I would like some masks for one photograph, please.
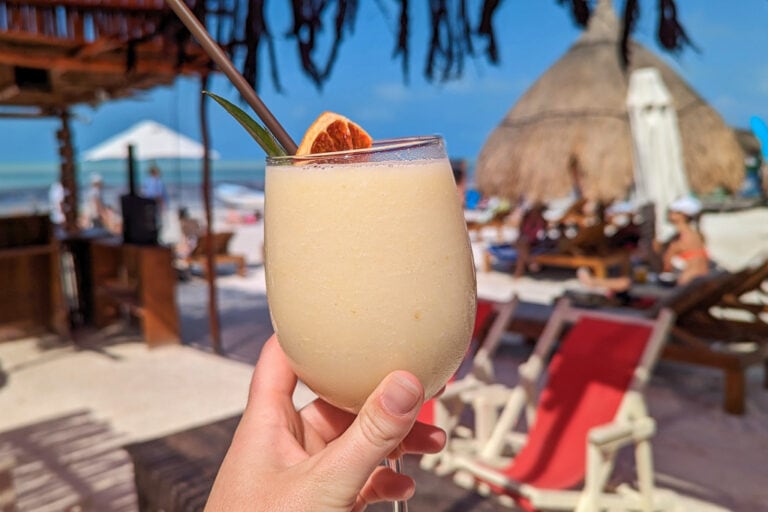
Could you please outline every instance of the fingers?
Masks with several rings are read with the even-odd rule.
[[[319,399],[313,402],[301,411],[302,417],[313,429],[323,442],[323,446],[335,439],[349,427],[355,419],[355,415],[339,409]],[[406,453],[414,454],[437,453],[444,447],[446,440],[446,433],[438,427],[420,422],[416,422],[406,437],[390,455],[391,459]]]
[[[297,378],[291,367],[289,362],[278,342],[275,334],[267,340],[262,349],[251,381],[249,403],[258,396],[276,395],[291,398],[296,385]]]
[[[346,467],[344,474],[333,474],[334,482],[338,490],[343,488],[350,492],[350,498],[356,496],[374,470],[387,455],[396,450],[413,426],[423,400],[423,388],[417,378],[408,372],[398,371],[388,375],[370,396],[349,428],[322,453],[323,465],[331,468]]]
[[[409,500],[414,494],[415,490],[415,481],[408,475],[397,473],[388,468],[382,466],[377,468],[361,491],[356,505],[355,510],[361,510],[368,504],[385,501]]]
[[[315,431],[326,444],[335,439],[350,426],[355,419],[355,415],[351,413],[341,410],[329,404],[321,399],[317,399],[302,409],[300,413],[302,417]]]
[[[389,455],[391,459],[404,454],[415,454],[436,453],[440,451],[444,448],[446,441],[446,434],[441,428],[431,425],[417,422],[395,452]]]
[[[274,334],[264,345],[261,352],[252,377],[247,404],[241,422],[242,428],[250,432],[262,429],[269,425],[279,426],[289,431],[298,439],[302,439],[304,435],[298,415],[296,414],[292,396],[297,382],[297,378],[279,344]]]

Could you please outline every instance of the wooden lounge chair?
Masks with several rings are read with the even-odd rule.
[[[548,235],[548,239],[532,246],[526,264],[532,263],[541,266],[548,266],[575,269],[581,267],[588,267],[596,277],[603,278],[608,276],[610,269],[617,268],[620,275],[630,275],[630,262],[629,253],[621,248],[612,247],[605,233],[605,222],[601,220],[579,223],[575,220],[568,220],[567,217],[573,217],[572,213],[566,212],[565,216],[551,227],[550,231],[555,230],[558,235]],[[519,256],[514,244],[498,244],[489,246],[484,252],[482,265],[484,271],[490,270],[493,262],[516,263]],[[577,202],[578,208],[583,207],[582,202]]]
[[[766,319],[768,304],[763,286],[768,282],[768,261],[748,268],[734,274],[723,282],[715,301],[709,301],[706,306],[697,308],[684,318],[682,324],[698,334],[710,334],[713,328],[718,330],[721,337],[728,340],[761,340],[768,339],[768,323]]]
[[[588,267],[595,276],[601,278],[607,277],[611,268],[618,268],[620,275],[630,275],[630,260],[628,251],[618,248],[612,248],[605,233],[605,222],[601,220],[593,223],[570,228],[561,225],[557,250],[534,256],[533,261],[542,266],[550,266],[570,268]],[[574,232],[569,234],[571,228]]]
[[[768,325],[762,304],[746,301],[745,295],[756,291],[768,276],[768,263],[733,273],[716,270],[685,285],[677,287],[646,309],[634,309],[630,307],[619,307],[600,297],[593,301],[590,294],[567,293],[566,296],[578,296],[579,303],[603,310],[648,317],[653,317],[663,308],[669,309],[676,315],[676,322],[671,331],[670,342],[666,344],[662,352],[662,359],[714,368],[722,371],[724,386],[723,409],[730,414],[743,414],[746,409],[746,371],[754,365],[765,365],[765,385],[768,389]],[[746,314],[746,319],[737,320],[722,312],[726,309]],[[647,305],[645,299],[640,297],[639,304]],[[541,322],[538,326],[539,333],[542,328]]]
[[[220,264],[234,264],[237,269],[237,273],[242,276],[246,276],[246,263],[245,256],[236,254],[229,254],[229,245],[234,233],[232,232],[219,232],[213,234],[212,240],[216,267]],[[195,264],[200,265],[204,277],[207,272],[206,254],[207,250],[208,238],[204,232],[198,240],[196,245],[187,258],[187,264],[191,265]]]
[[[485,494],[492,493],[508,504],[516,504],[526,510],[576,510],[580,512],[601,510],[605,507],[648,511],[660,509],[659,495],[654,488],[650,440],[655,430],[655,422],[648,415],[642,393],[673,321],[674,314],[664,309],[655,320],[572,308],[566,300],[560,300],[529,360],[520,367],[521,382],[513,389],[493,385],[463,393],[463,399],[472,402],[495,394],[504,398],[502,411],[487,441],[478,449],[465,450],[466,444],[455,445],[455,436],[451,435],[440,465],[435,469],[439,473],[453,473],[456,482]],[[618,449],[634,444],[639,491],[622,486],[619,493],[606,490]],[[537,392],[548,360],[553,352],[542,393]],[[516,431],[524,417],[527,431]],[[443,395],[440,401],[452,399]]]
[[[721,273],[701,278],[680,289],[675,295],[663,302],[677,314],[677,321],[672,331],[672,342],[665,347],[663,354],[664,359],[695,364],[720,369],[724,375],[723,409],[732,414],[744,414],[746,410],[746,371],[752,366],[761,364],[764,368],[764,385],[768,390],[768,324],[760,313],[765,313],[765,306],[744,301],[744,295],[758,288],[768,277],[768,262],[736,273]],[[747,319],[740,319],[729,316],[728,312],[744,312]]]

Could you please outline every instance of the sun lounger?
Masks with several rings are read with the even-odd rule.
[[[483,397],[502,396],[502,410],[487,441],[479,447],[456,442],[453,432],[436,472],[452,473],[459,484],[502,497],[508,503],[515,503],[526,510],[551,509],[586,511],[599,510],[606,506],[637,510],[658,510],[658,496],[654,487],[650,440],[655,430],[655,422],[648,416],[642,393],[675,316],[668,310],[662,311],[656,320],[577,309],[561,299],[528,361],[520,367],[521,383],[512,390],[498,384],[461,392],[463,401],[476,402]],[[622,492],[609,493],[606,487],[618,449],[634,444],[639,491],[622,487]],[[553,353],[544,388],[538,393],[546,364]],[[514,431],[524,416],[528,432]],[[447,391],[439,401],[453,400]]]
[[[235,264],[238,274],[242,276],[246,276],[246,263],[245,256],[236,254],[229,254],[229,245],[234,234],[233,232],[219,232],[213,234],[212,242],[215,262],[215,266],[222,264]],[[201,267],[204,276],[207,272],[207,258],[206,254],[209,239],[204,232],[198,240],[197,244],[186,259],[188,265],[197,264]]]
[[[533,256],[532,261],[542,266],[552,266],[576,269],[582,267],[589,268],[593,275],[598,278],[604,278],[608,276],[611,268],[618,268],[619,275],[630,275],[630,261],[629,254],[625,251],[619,251],[603,254],[578,254],[556,253],[546,253]]]
[[[685,318],[685,325],[698,334],[710,334],[715,328],[723,338],[729,340],[768,340],[768,322],[766,318],[768,311],[768,304],[763,286],[768,280],[768,261],[748,268],[732,275],[722,286],[716,301],[711,301],[704,307],[698,308]]]
[[[732,414],[743,414],[746,409],[746,371],[754,365],[765,365],[765,384],[768,389],[768,324],[761,314],[764,308],[762,304],[748,303],[743,300],[745,295],[758,289],[768,276],[768,263],[736,272],[714,271],[685,285],[676,287],[657,300],[651,307],[641,310],[611,306],[601,310],[630,312],[647,317],[655,315],[664,307],[674,312],[676,320],[669,343],[663,348],[662,359],[705,366],[722,370],[724,386],[723,409]],[[746,318],[739,319],[728,315],[734,311],[746,313]],[[593,307],[601,307],[596,300]]]
[[[768,324],[761,314],[763,305],[744,303],[742,298],[745,294],[758,288],[768,275],[767,264],[735,273],[718,273],[699,279],[680,289],[676,294],[665,301],[667,306],[674,310],[678,317],[676,324],[672,331],[672,342],[665,347],[662,358],[716,368],[724,372],[724,410],[732,414],[744,414],[746,410],[746,372],[751,366],[760,365],[764,366],[764,385],[768,389]],[[725,310],[747,313],[747,319],[734,318]]]
[[[621,248],[611,247],[604,231],[605,225],[602,221],[593,224],[579,227],[566,227],[560,224],[558,228],[559,234],[536,243],[531,246],[527,264],[575,269],[581,267],[588,267],[597,278],[607,277],[611,269],[617,269],[619,275],[630,275],[630,262],[629,253]],[[483,271],[489,271],[494,261],[506,264],[516,264],[520,256],[515,244],[492,244],[484,251],[482,265]]]

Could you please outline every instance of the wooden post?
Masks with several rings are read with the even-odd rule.
[[[61,120],[61,127],[57,132],[57,139],[59,144],[60,166],[60,182],[64,189],[65,193],[62,210],[65,216],[65,231],[70,234],[78,232],[78,196],[74,150],[72,142],[72,134],[69,125],[71,114],[66,108],[60,112],[59,116]]]
[[[203,146],[203,169],[202,192],[204,204],[206,223],[206,238],[208,242],[205,247],[206,265],[206,277],[208,282],[209,308],[209,324],[212,348],[215,354],[223,354],[217,303],[216,276],[215,260],[213,238],[213,221],[211,199],[210,142],[209,140],[207,112],[207,95],[202,94],[202,90],[207,90],[208,74],[201,75],[200,114],[201,137]]]

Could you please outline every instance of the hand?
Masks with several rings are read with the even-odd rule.
[[[414,480],[379,465],[383,459],[405,453],[435,453],[445,445],[445,433],[436,427],[414,422],[424,400],[423,387],[409,372],[399,371],[389,374],[370,396],[357,416],[334,407],[319,398],[297,413],[291,400],[297,379],[274,335],[265,344],[254,372],[247,405],[230,447],[217,476],[206,507],[206,511],[362,511],[368,503],[408,499],[414,492]]]

